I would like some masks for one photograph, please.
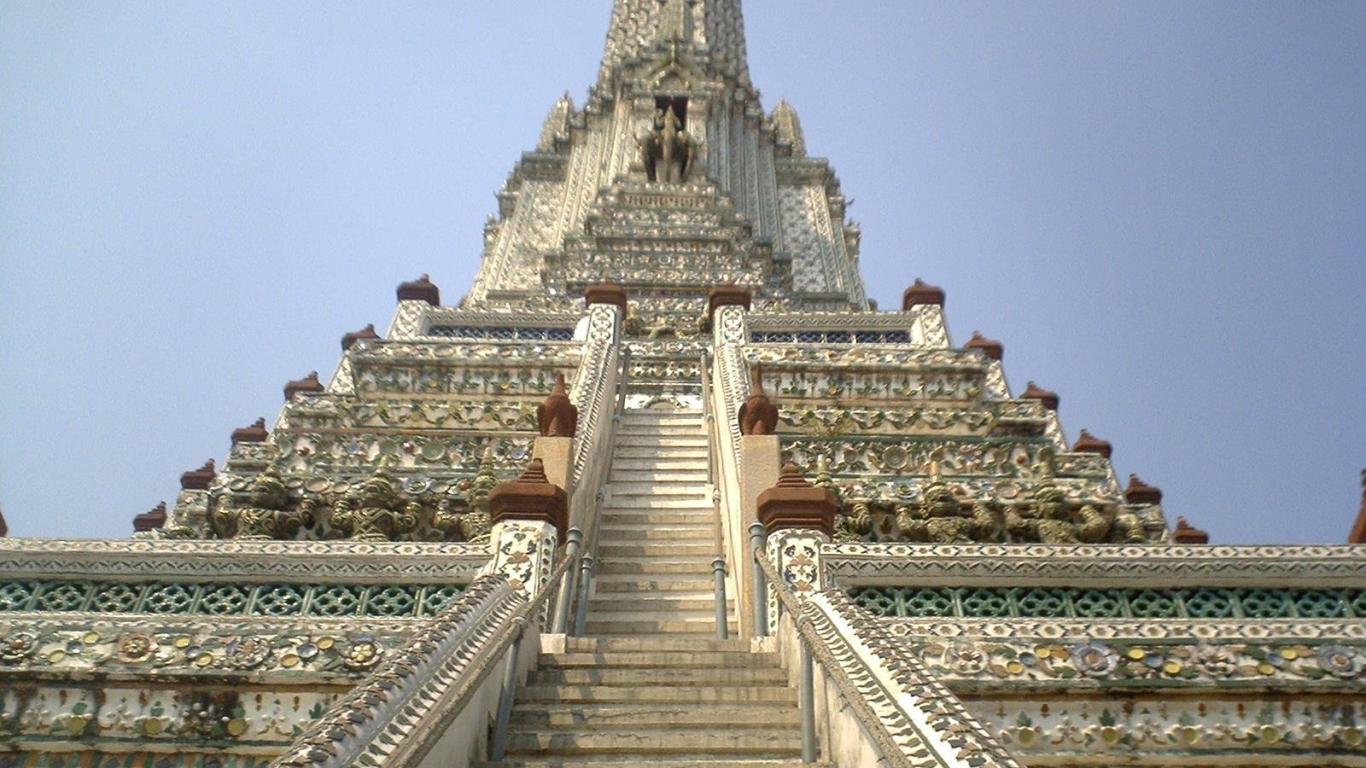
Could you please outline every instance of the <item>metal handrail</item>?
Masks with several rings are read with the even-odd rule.
[[[559,592],[557,588],[574,559],[566,554],[553,569],[544,589],[533,599],[516,612],[508,624],[509,630],[500,635],[492,655],[495,659],[503,649],[510,647],[507,655],[494,728],[490,741],[490,761],[502,761],[505,755],[511,711],[514,701],[518,660],[526,629],[547,606],[549,596]]]
[[[717,553],[713,563],[716,635],[718,639],[728,639],[728,614],[726,590],[726,549],[716,469],[717,461],[714,423],[715,418],[711,395],[709,356],[708,350],[704,348],[699,355],[699,374],[701,379],[704,422],[704,428],[707,438],[707,481],[712,489],[711,497],[713,510],[714,542]]]
[[[816,632],[811,618],[761,548],[755,548],[752,553],[765,581],[772,585],[781,616],[784,611],[790,616],[801,645],[801,682],[800,699],[804,763],[812,763],[816,761],[813,659],[821,664],[826,676],[855,711],[857,718],[869,732],[881,755],[889,764],[898,768],[914,768],[914,764],[908,760],[886,727],[881,716],[867,703],[866,695],[848,675],[839,663],[825,640]]]
[[[591,533],[583,543],[578,558],[578,566],[570,577],[563,606],[566,622],[560,629],[574,636],[582,636],[586,622],[587,606],[592,586],[602,503],[605,497],[605,488],[610,474],[612,458],[609,445],[607,459],[608,465],[598,478],[598,487],[593,497],[594,511],[592,517]],[[614,438],[615,427],[620,425],[624,414],[627,394],[627,381],[630,375],[631,348],[623,344],[619,355],[620,369],[617,379],[612,419]]]

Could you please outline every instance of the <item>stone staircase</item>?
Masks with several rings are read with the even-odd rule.
[[[715,640],[715,609],[711,565],[717,551],[714,514],[707,474],[707,439],[699,410],[629,410],[618,428],[609,478],[610,493],[600,521],[597,574],[584,637],[567,637],[563,652],[543,653],[537,667],[516,697],[504,766],[547,768],[605,766],[789,768],[801,765],[798,700],[776,653],[751,652],[749,640]]]

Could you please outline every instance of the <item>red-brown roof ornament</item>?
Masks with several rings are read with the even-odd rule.
[[[521,476],[513,481],[504,481],[494,487],[488,497],[490,522],[495,524],[503,520],[519,520],[547,522],[553,525],[562,539],[568,525],[567,496],[563,489],[549,482],[542,461],[538,458],[532,460]]]
[[[320,382],[317,371],[312,371],[305,377],[301,379],[289,381],[284,388],[284,398],[286,402],[292,401],[294,395],[302,393],[307,394],[323,393],[324,389],[324,385]]]
[[[978,331],[974,331],[970,340],[964,344],[964,349],[976,349],[980,350],[990,359],[998,361],[1002,360],[1004,351],[1003,344],[999,341],[985,337]]]
[[[922,279],[917,277],[912,285],[904,291],[903,298],[902,311],[908,311],[918,305],[934,305],[943,306],[945,299],[945,293],[943,289],[937,286],[926,284]]]
[[[397,300],[401,302],[411,300],[427,302],[430,306],[440,306],[440,294],[438,286],[431,282],[428,274],[422,273],[417,280],[400,283],[396,290]]]
[[[1190,526],[1184,517],[1178,517],[1176,526],[1172,533],[1172,541],[1177,544],[1190,545],[1203,545],[1209,543],[1209,535],[1206,531]]]
[[[182,490],[207,490],[216,476],[214,459],[210,458],[200,468],[184,472],[180,477],[180,483]]]
[[[1348,544],[1366,544],[1366,469],[1361,470],[1362,496],[1360,511],[1348,538]],[[3,524],[3,520],[0,520],[0,524]]]
[[[341,339],[341,347],[343,351],[349,350],[356,342],[364,340],[375,340],[380,338],[379,334],[376,332],[373,324],[367,324],[364,328],[344,334]]]
[[[768,534],[785,529],[799,529],[814,530],[824,533],[827,537],[833,536],[834,520],[839,504],[830,489],[810,485],[803,477],[795,464],[789,462],[782,467],[777,484],[759,494],[757,516]]]
[[[762,368],[756,364],[752,379],[753,384],[751,395],[741,406],[738,412],[739,425],[742,435],[774,435],[779,417],[779,409],[767,396],[762,384]]]
[[[231,434],[231,441],[233,445],[241,443],[256,443],[265,442],[268,437],[268,432],[265,426],[265,420],[263,416],[248,426],[235,429]]]
[[[537,408],[538,429],[543,437],[573,437],[576,432],[578,411],[567,395],[564,373],[556,372],[553,390]]]
[[[1091,435],[1086,429],[1082,429],[1078,438],[1072,446],[1072,452],[1099,454],[1108,460],[1112,454],[1112,446],[1110,442]]]
[[[6,537],[8,534],[8,528],[7,523],[4,517],[2,509],[0,511],[0,537]]]
[[[1039,400],[1045,408],[1051,411],[1057,411],[1060,401],[1058,393],[1040,387],[1033,381],[1029,381],[1027,387],[1021,395],[1021,398]]]
[[[1127,503],[1132,504],[1160,504],[1163,496],[1161,489],[1143,482],[1136,474],[1130,474],[1128,484],[1124,491],[1124,496]]]
[[[138,515],[133,518],[134,532],[145,532],[162,528],[167,520],[167,504],[163,501],[147,512]]]
[[[600,304],[608,304],[616,306],[620,309],[621,317],[625,318],[628,313],[628,298],[625,289],[621,286],[611,283],[603,283],[590,286],[585,289],[584,296],[587,305]]]

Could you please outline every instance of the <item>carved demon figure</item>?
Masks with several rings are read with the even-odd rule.
[[[983,503],[964,504],[943,481],[936,479],[925,488],[919,504],[915,507],[905,506],[899,508],[895,520],[898,532],[905,541],[941,543],[970,543],[993,540],[995,532],[995,520],[988,506]]]
[[[292,539],[309,517],[311,504],[292,508],[287,488],[277,471],[269,466],[254,478],[245,499],[225,494],[218,499],[212,518],[215,530],[222,538],[257,539]]]
[[[332,526],[348,534],[351,539],[370,541],[390,541],[397,534],[407,533],[416,529],[421,505],[416,501],[404,498],[394,480],[383,467],[357,487],[347,492],[335,503],[331,520]]]

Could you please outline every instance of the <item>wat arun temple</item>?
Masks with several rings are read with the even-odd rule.
[[[783,101],[766,110],[749,78],[740,0],[615,0],[600,72],[582,104],[565,97],[551,106],[535,146],[516,162],[483,234],[482,265],[466,296],[454,302],[425,276],[400,283],[390,324],[346,333],[336,371],[288,382],[279,414],[234,429],[225,463],[188,461],[175,502],[136,517],[132,538],[117,540],[0,539],[0,768],[96,768],[736,766],[942,766],[1366,766],[1366,548],[1350,546],[1220,546],[1163,511],[1161,490],[1136,477],[1117,478],[1104,439],[1065,440],[1056,393],[1007,381],[1000,341],[949,334],[943,289],[915,279],[896,308],[875,308],[858,273],[860,235],[830,163],[809,153],[796,110]]]

